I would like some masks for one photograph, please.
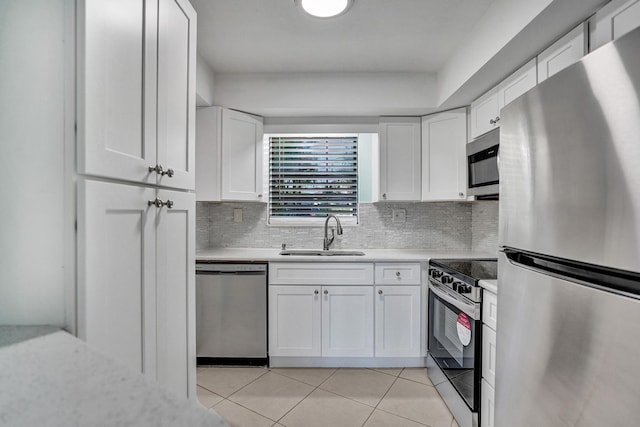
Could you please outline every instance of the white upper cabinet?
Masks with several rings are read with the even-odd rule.
[[[221,196],[222,200],[262,201],[262,164],[263,142],[263,125],[262,118],[232,110],[224,109],[222,113],[222,179]]]
[[[198,108],[196,125],[197,129],[196,143],[198,152],[196,182],[196,200],[201,201],[265,201],[262,192],[263,150],[263,125],[261,117],[219,107]]]
[[[179,188],[193,189],[195,181],[194,165],[195,60],[196,13],[187,0],[164,0],[157,2],[146,0],[119,1],[106,2],[88,1],[78,3],[78,139],[78,173],[120,179],[139,183],[158,184]],[[152,171],[158,165],[163,167]]]
[[[579,25],[538,55],[537,59],[538,73],[538,83],[542,82],[556,73],[580,60],[584,55],[586,51],[585,32],[585,23]]]
[[[171,187],[190,189],[195,189],[195,108],[196,34],[195,15],[188,13],[192,10],[187,0],[160,0],[158,15],[158,39],[157,144],[157,164],[162,165],[166,172],[170,169],[173,173],[158,174],[158,184]]]
[[[499,120],[498,92],[497,87],[492,89],[470,104],[470,135],[472,139],[474,139],[483,134],[492,130],[498,125]]]
[[[537,74],[536,59],[534,58],[527,63],[504,80],[495,88],[486,93],[471,104],[470,119],[470,136],[473,139],[500,126],[500,112],[503,107],[532,88],[537,84]]]
[[[397,118],[383,117],[380,121],[379,129],[380,145],[380,201],[421,201],[421,127],[420,118],[411,117]]]
[[[613,0],[598,11],[589,21],[590,36],[590,51],[594,50],[606,43],[618,38],[630,31],[640,26],[640,0]]]
[[[422,117],[422,201],[466,200],[467,174],[466,153],[467,131],[467,112],[466,108]]]
[[[537,75],[536,58],[533,58],[523,66],[498,85],[498,105],[499,111],[511,102],[529,90],[536,86],[537,82]]]

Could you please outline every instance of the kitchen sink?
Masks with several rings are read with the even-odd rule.
[[[283,250],[278,254],[289,256],[362,256],[366,254],[360,251],[346,250],[323,250],[301,249],[293,249],[291,250]]]

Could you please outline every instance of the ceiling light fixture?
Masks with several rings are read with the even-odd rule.
[[[352,4],[354,0],[295,0],[296,4],[301,7],[304,12],[314,17],[321,18],[331,18],[342,14],[346,12]]]

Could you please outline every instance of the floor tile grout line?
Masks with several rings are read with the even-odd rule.
[[[279,418],[276,422],[276,423],[280,423],[280,421],[284,419],[287,415],[297,407],[304,401],[314,392],[320,387],[316,386],[316,387],[304,397],[289,410]]]
[[[208,409],[215,409],[215,406],[217,406],[222,403],[222,402],[227,401],[251,412],[260,416],[261,417],[274,422],[275,425],[279,421],[275,421],[265,415],[258,412],[239,403],[234,401],[227,398],[224,398],[224,400],[216,404],[211,408]]]

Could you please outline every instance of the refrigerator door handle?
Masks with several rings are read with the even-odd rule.
[[[505,255],[510,263],[519,267],[526,268],[536,272],[576,283],[582,285],[624,296],[640,299],[640,273],[606,267],[545,255],[503,247],[501,250]]]

